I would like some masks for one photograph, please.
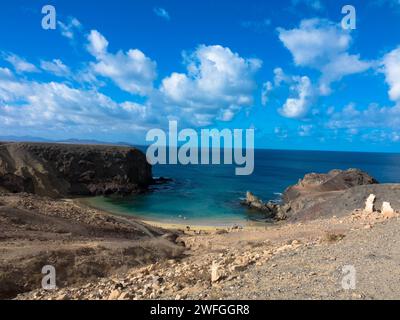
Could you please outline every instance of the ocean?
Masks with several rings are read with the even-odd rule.
[[[255,169],[253,174],[249,176],[235,176],[235,166],[229,165],[162,165],[153,167],[153,176],[158,177],[167,177],[174,180],[170,183],[155,187],[150,193],[126,198],[106,198],[100,197],[89,200],[91,204],[116,213],[136,216],[146,220],[152,220],[167,223],[182,223],[190,225],[230,225],[263,220],[261,215],[240,205],[240,199],[245,197],[246,191],[250,191],[265,201],[272,200],[279,200],[281,195],[287,187],[296,183],[306,174],[312,172],[325,173],[333,169],[341,169],[356,168],[366,171],[382,183],[400,183],[400,154],[302,151],[255,150]]]

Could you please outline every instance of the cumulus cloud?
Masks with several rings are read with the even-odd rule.
[[[331,113],[329,119],[327,126],[334,129],[349,129],[349,130],[366,128],[383,130],[388,129],[394,130],[399,128],[400,124],[400,46],[386,54],[380,61],[381,67],[380,71],[385,75],[385,80],[389,87],[388,94],[390,99],[396,103],[392,106],[380,106],[377,104],[373,103],[365,108],[356,108],[354,103],[349,104],[339,111]],[[372,137],[378,137],[375,133]]]
[[[371,63],[361,60],[359,55],[353,55],[348,53],[352,40],[350,33],[342,29],[339,25],[323,19],[309,19],[301,21],[299,28],[286,30],[282,28],[278,29],[280,39],[284,45],[291,53],[297,66],[313,68],[321,72],[320,87],[320,94],[325,95],[330,94],[331,90],[330,87],[333,82],[340,80],[345,76],[363,72],[371,67]]]
[[[70,76],[71,72],[68,66],[67,66],[59,59],[54,59],[51,61],[46,61],[42,60],[40,65],[41,69],[45,71],[60,77],[65,77]]]
[[[110,79],[121,89],[132,94],[138,94],[143,96],[150,93],[153,88],[153,81],[157,78],[156,63],[149,58],[141,51],[137,49],[131,49],[127,52],[119,51],[115,54],[108,52],[108,42],[106,38],[96,30],[92,30],[88,36],[88,51],[96,58],[97,62],[91,64],[91,68],[94,74]]]
[[[92,130],[99,131],[112,130],[118,127],[120,129],[133,127],[137,128],[143,123],[146,116],[146,107],[131,102],[117,103],[109,97],[94,90],[83,90],[74,88],[65,84],[54,82],[43,83],[19,79],[8,69],[0,68],[0,118],[3,130],[36,129],[48,132],[52,130],[71,130],[72,128],[87,132]]]
[[[310,78],[306,76],[298,76],[288,75],[280,68],[276,68],[274,71],[274,80],[267,82],[263,85],[262,97],[262,101],[264,105],[268,102],[280,104],[281,106],[278,110],[281,115],[288,118],[295,118],[300,119],[305,117],[308,113],[313,102],[315,95],[314,89]],[[284,95],[286,97],[284,102],[281,101]],[[273,98],[269,96],[274,95]],[[288,90],[282,90],[280,89],[287,89]],[[276,95],[273,93],[278,92]]]
[[[367,106],[357,106],[353,103],[348,104],[340,110],[336,110],[333,108],[329,108],[326,116],[326,123],[323,124],[326,128],[334,130],[344,130],[348,136],[359,135],[363,140],[375,142],[386,141],[391,141],[395,142],[399,141],[399,135],[397,131],[400,126],[400,48],[397,48],[384,55],[380,62],[381,67],[380,70],[385,76],[385,80],[389,87],[388,94],[389,98],[394,101],[394,105],[380,105],[376,103],[372,103]]]
[[[256,84],[254,78],[255,73],[260,69],[262,62],[257,59],[249,59],[243,58],[229,49],[218,45],[210,46],[201,45],[191,54],[184,54],[187,69],[187,73],[174,73],[163,80],[160,90],[166,103],[178,107],[177,114],[182,115],[196,125],[205,126],[210,124],[216,118],[223,121],[229,121],[243,107],[251,106],[253,102],[253,95]]]
[[[358,108],[353,104],[349,104],[340,111],[333,113],[330,118],[327,126],[332,129],[348,129],[371,128],[386,128],[395,129],[400,127],[400,104],[396,104],[395,106],[387,107],[389,106],[382,107],[374,103],[365,108]]]
[[[244,108],[252,106],[256,86],[255,75],[263,63],[257,59],[244,58],[227,48],[218,45],[212,46],[200,45],[192,53],[183,52],[183,60],[186,68],[185,72],[175,72],[161,80],[158,87],[152,86],[157,77],[156,63],[138,49],[132,49],[125,52],[121,50],[114,53],[110,52],[108,40],[98,31],[92,30],[86,37],[86,49],[93,57],[92,61],[81,62],[82,69],[72,70],[60,59],[41,60],[40,64],[36,66],[13,54],[7,54],[7,61],[12,62],[15,70],[0,65],[0,120],[3,125],[1,129],[10,132],[26,131],[40,133],[73,132],[77,133],[106,132],[132,133],[154,127],[164,127],[168,120],[178,120],[181,125],[208,126],[217,121],[230,121]],[[132,97],[132,101],[119,102],[99,91],[111,81],[124,91],[141,97]],[[43,80],[20,77],[19,72],[45,72],[54,77],[53,81],[44,82]]]
[[[400,46],[384,56],[382,60],[382,64],[383,68],[382,69],[386,77],[386,81],[390,88],[389,92],[389,96],[391,100],[400,102]]]
[[[11,64],[14,68],[16,72],[21,73],[32,73],[39,72],[38,68],[33,64],[28,62],[24,59],[14,54],[7,53],[3,53],[4,60],[5,60]]]
[[[313,90],[312,85],[310,79],[306,76],[299,77],[297,76],[292,78],[293,83],[290,88],[291,94],[292,96],[288,98],[281,109],[279,110],[282,115],[289,118],[302,118],[308,113],[311,103],[312,94]]]

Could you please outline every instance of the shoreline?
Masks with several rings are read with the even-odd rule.
[[[84,261],[89,265],[94,257],[104,257],[104,246],[108,246],[108,257],[99,270],[110,264],[116,268],[96,280],[68,283],[53,293],[33,286],[15,298],[19,300],[153,300],[161,299],[174,300],[267,299],[351,299],[392,298],[398,296],[398,280],[392,272],[397,265],[396,246],[388,246],[388,237],[400,242],[399,228],[400,213],[389,219],[379,211],[369,214],[361,209],[342,217],[321,218],[297,223],[272,224],[261,229],[247,228],[225,232],[214,232],[218,227],[198,227],[205,232],[175,232],[161,229],[159,238],[150,238],[147,243],[153,246],[144,246],[146,239],[136,242],[127,238],[122,242],[120,237],[112,238],[108,237],[97,243],[99,252]],[[389,287],[383,286],[381,291],[370,285],[370,281],[360,277],[357,290],[349,292],[340,288],[341,274],[337,272],[350,262],[353,262],[359,274],[373,275],[375,282],[394,284]],[[123,224],[115,230],[116,234],[142,222],[131,219],[119,219],[103,210],[75,208],[81,213],[75,219],[89,214],[87,222],[97,218],[104,230],[110,230],[104,224],[114,223]],[[34,199],[50,204],[50,208],[64,207],[67,213],[73,203],[81,208],[86,206],[73,200],[48,200],[30,196],[25,201],[29,207]],[[143,252],[152,253],[166,240],[178,236],[173,242],[165,243],[159,252],[166,250],[177,244],[167,256],[137,264],[135,260],[143,258]],[[49,248],[53,251],[59,251],[60,259],[65,256],[65,248],[72,250],[75,242],[63,243],[63,247]],[[84,248],[93,248],[93,236],[80,242]],[[370,257],[376,257],[378,249],[382,256],[394,257],[378,263]],[[119,262],[114,259],[121,256],[121,250],[126,250],[120,261],[126,266],[121,271]],[[73,272],[80,271],[81,264],[72,264]],[[155,221],[148,226],[141,224],[138,235],[143,226],[152,231]],[[177,224],[162,224],[163,228],[177,228]],[[54,212],[43,207],[43,214]],[[70,256],[77,256],[74,250]],[[135,248],[140,242],[141,248]],[[174,254],[175,250],[180,250],[178,254]],[[133,263],[127,264],[129,258]]]
[[[199,220],[197,221],[193,220],[173,221],[170,222],[143,218],[137,215],[114,211],[101,206],[97,206],[90,201],[92,198],[84,197],[86,198],[81,198],[63,199],[66,201],[72,201],[77,205],[105,212],[112,215],[131,218],[154,227],[170,230],[195,231],[196,232],[202,231],[209,232],[217,232],[219,231],[236,229],[243,230],[265,230],[268,228],[281,225],[279,222],[264,222],[240,220],[234,221],[230,219],[229,222],[223,223],[222,220],[215,219],[216,224],[209,223],[211,224],[204,223]]]

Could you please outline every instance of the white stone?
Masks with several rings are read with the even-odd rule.
[[[211,282],[215,283],[216,282],[220,280],[222,276],[219,263],[218,263],[214,261],[211,268]]]
[[[390,203],[388,202],[383,202],[382,207],[382,214],[383,214],[385,218],[390,218],[394,217],[394,213],[395,213],[393,208],[392,208]]]
[[[394,213],[394,209],[391,206],[390,202],[383,202],[382,207],[382,213]]]
[[[365,205],[365,210],[363,210],[367,213],[373,213],[375,210],[374,205],[376,198],[377,197],[373,194],[371,194],[367,199]]]

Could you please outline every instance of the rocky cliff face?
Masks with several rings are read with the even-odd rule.
[[[314,173],[308,174],[296,184],[287,188],[283,195],[282,204],[278,204],[270,202],[265,203],[248,192],[245,204],[251,208],[264,212],[267,218],[282,220],[312,219],[327,216],[341,216],[349,213],[356,209],[363,208],[366,199],[371,193],[376,194],[381,206],[383,201],[389,201],[395,204],[395,208],[400,210],[400,201],[396,201],[400,196],[400,186],[390,185],[381,185],[372,177],[368,174],[358,169],[350,169],[345,171],[337,170],[333,170],[326,174],[322,174]]]
[[[348,189],[357,186],[363,185],[378,184],[378,181],[376,180],[368,174],[358,169],[349,169],[345,171],[339,170],[333,170],[326,174],[312,173],[306,175],[295,185],[290,187],[284,192],[283,199],[286,203],[293,201],[302,196],[312,193],[339,191]]]
[[[152,182],[152,173],[151,166],[147,163],[145,155],[140,151],[134,148],[114,146],[90,145],[51,144],[39,143],[2,143],[0,147],[0,191],[16,193],[22,192],[33,193],[43,196],[60,197],[79,195],[89,196],[94,195],[108,195],[113,194],[126,195],[142,191]]]
[[[380,194],[385,194],[387,191],[387,185],[379,185],[378,181],[366,173],[358,169],[350,169],[345,171],[339,170],[333,170],[326,174],[320,174],[314,173],[308,174],[295,185],[290,187],[284,192],[283,201],[286,208],[288,218],[292,220],[301,219],[311,219],[326,216],[341,216],[347,214],[356,209],[363,208],[365,200],[373,189]]]

